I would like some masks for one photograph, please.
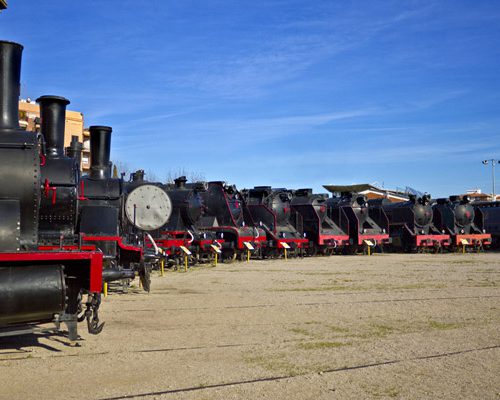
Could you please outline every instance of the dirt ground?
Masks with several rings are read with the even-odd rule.
[[[113,293],[103,301],[101,317],[107,324],[100,336],[90,336],[81,324],[81,348],[68,347],[66,338],[58,336],[27,336],[0,340],[0,399],[7,399],[312,399],[500,399],[500,253],[481,254],[340,256],[241,263],[191,268],[187,273],[174,271],[153,278],[152,292],[147,294],[134,287],[126,294]]]

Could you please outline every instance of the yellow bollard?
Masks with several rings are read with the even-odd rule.
[[[219,253],[215,252],[215,261],[214,265],[216,268],[218,261],[218,254]]]
[[[250,260],[250,250],[247,250],[247,262],[251,261]]]
[[[188,269],[188,257],[186,253],[184,260],[184,267],[186,273]]]
[[[161,275],[163,278],[164,274],[164,260],[163,257],[160,263],[160,269]]]
[[[108,293],[108,283],[106,282],[104,282],[103,287],[103,293],[104,297],[107,297]]]
[[[465,254],[466,247],[465,244],[463,244],[462,249],[462,254]]]
[[[288,249],[284,248],[284,256],[286,262],[287,260],[287,250]]]
[[[371,254],[371,247],[369,244],[367,247],[367,253],[369,257]]]

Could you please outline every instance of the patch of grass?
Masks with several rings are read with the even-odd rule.
[[[392,284],[376,284],[373,288],[380,290],[399,290],[416,289],[439,288],[443,288],[447,286],[445,284],[427,283],[415,283],[413,284],[396,285]]]
[[[467,284],[467,287],[497,287],[498,285],[496,281],[486,280],[482,280],[484,281],[474,281]]]
[[[328,328],[334,332],[339,333],[349,333],[349,329],[336,326],[328,326]]]
[[[347,346],[349,346],[353,343],[348,342],[344,343],[345,342],[309,342],[307,343],[298,343],[297,347],[304,350],[315,350],[319,349],[336,348]]]
[[[401,290],[422,289],[426,289],[430,288],[434,289],[441,288],[445,288],[446,284],[428,283],[416,283],[414,284],[406,284],[402,285],[388,284],[376,284],[368,286],[352,285],[339,284],[331,285],[324,285],[316,287],[289,288],[275,289],[268,289],[268,291],[275,292],[312,292],[335,291],[359,291],[382,290]],[[346,279],[344,282],[348,282]]]
[[[302,328],[292,328],[288,330],[293,333],[308,336],[313,336],[310,332]]]
[[[306,371],[297,365],[290,362],[287,358],[286,354],[280,353],[275,355],[268,355],[248,356],[244,358],[245,363],[256,365],[265,369],[272,372],[283,374],[289,376],[294,376],[302,374]]]
[[[351,336],[363,339],[383,338],[399,330],[391,326],[382,324],[374,324],[367,328],[365,332],[357,334]]]
[[[372,328],[371,333],[373,336],[380,337],[385,337],[391,334],[396,330],[392,327],[388,325],[379,324],[381,325],[374,325]]]
[[[446,330],[459,328],[462,325],[455,323],[445,323],[437,321],[432,320],[430,321],[429,322],[429,327],[433,329],[440,330]]]

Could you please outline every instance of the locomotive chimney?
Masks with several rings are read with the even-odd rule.
[[[138,170],[132,173],[131,174],[131,181],[136,182],[140,182],[144,181],[144,177],[145,173],[144,170]]]
[[[174,180],[175,186],[178,188],[185,188],[186,182],[187,182],[187,178],[185,176],[181,176]]]
[[[23,46],[16,43],[4,41],[0,41],[0,131],[5,130],[19,130],[19,110],[20,82],[20,75]]]
[[[79,140],[78,136],[72,135],[72,139],[69,146],[66,149],[66,155],[69,157],[74,159],[78,166],[80,168],[83,145]]]
[[[111,136],[112,128],[105,126],[92,126],[89,128],[90,134],[91,160],[90,173],[90,177],[94,179],[105,179],[110,177],[110,162]]]
[[[64,140],[65,126],[66,106],[71,102],[64,97],[54,96],[41,96],[35,101],[40,105],[41,127],[41,132],[45,139],[46,147],[46,154],[48,158],[64,157]]]

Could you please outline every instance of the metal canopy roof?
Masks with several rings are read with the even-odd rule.
[[[8,8],[7,7],[7,0],[0,0],[0,10]]]
[[[365,184],[343,185],[323,185],[324,188],[329,191],[333,193],[352,192],[356,192],[358,193],[367,190],[371,190],[380,191],[382,190],[370,184]]]

